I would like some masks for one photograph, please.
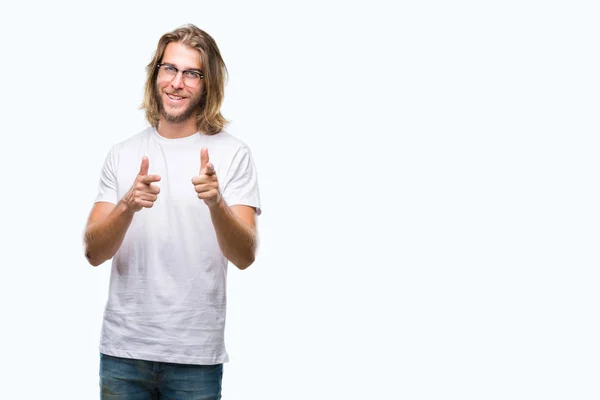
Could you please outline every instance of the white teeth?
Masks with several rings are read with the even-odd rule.
[[[179,100],[183,98],[181,97],[172,95],[168,95],[168,97],[172,98],[170,99]]]

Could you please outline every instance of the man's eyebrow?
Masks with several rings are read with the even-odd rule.
[[[174,64],[168,62],[164,62],[160,64],[167,65],[171,66],[180,70],[191,71],[195,71],[201,73],[202,73],[202,70],[197,68],[192,68],[182,69],[177,66]]]

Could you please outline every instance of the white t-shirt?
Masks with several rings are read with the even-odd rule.
[[[229,206],[239,204],[255,207],[258,215],[261,211],[256,171],[249,148],[242,142],[224,131],[214,135],[195,134],[181,139],[167,139],[159,135],[155,128],[150,127],[111,148],[103,166],[96,201],[116,204],[129,190],[139,172],[143,155],[149,158],[149,174],[159,175],[162,181],[155,183],[161,189],[153,208],[144,208],[136,213],[121,245],[112,261],[108,300],[105,308],[99,352],[114,356],[164,362],[195,364],[217,364],[229,361],[224,342],[224,333],[226,314],[226,279],[228,262],[220,250],[207,205],[197,197],[191,179],[200,171],[200,148],[208,148],[210,162],[214,165],[223,199]]]

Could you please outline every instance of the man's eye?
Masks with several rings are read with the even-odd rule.
[[[193,79],[198,79],[200,78],[200,74],[198,72],[194,71],[185,71],[184,73],[186,77],[186,78]]]
[[[171,73],[176,73],[177,70],[174,67],[170,66],[166,66],[168,65],[164,66],[165,71]]]

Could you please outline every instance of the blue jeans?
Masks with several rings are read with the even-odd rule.
[[[171,400],[221,400],[221,388],[223,368],[223,364],[211,365],[196,365],[156,362],[114,357],[100,353],[100,379],[101,399],[138,400],[154,400],[158,399]]]

